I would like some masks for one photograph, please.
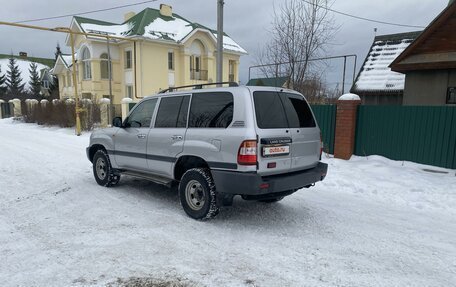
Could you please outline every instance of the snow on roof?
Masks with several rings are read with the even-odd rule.
[[[106,33],[112,36],[115,36],[120,37],[129,35],[133,27],[132,23],[129,22],[121,25],[102,25],[86,23],[81,23],[81,28],[85,31],[89,33],[95,33],[99,32]]]
[[[418,33],[402,33],[404,34],[399,34],[380,36],[376,37],[362,68],[354,85],[353,92],[366,91],[396,91],[404,89],[405,75],[391,71],[389,66],[410,44],[417,37]]]
[[[243,53],[247,54],[247,51],[244,49],[229,37],[225,35],[223,37],[223,48],[227,50]],[[214,36],[217,40],[217,34],[215,33],[213,33]]]
[[[190,22],[185,21],[185,20],[173,17],[173,21],[166,21],[160,18],[158,18],[153,21],[145,27],[145,31],[143,35],[145,37],[153,39],[164,39],[169,38],[177,42],[182,40],[189,34],[194,30]]]
[[[20,71],[22,80],[21,84],[25,84],[24,87],[25,89],[29,89],[30,87],[29,83],[30,79],[30,72],[29,72],[31,61],[24,60],[20,59],[16,59],[16,63]],[[6,74],[7,71],[9,71],[9,59],[0,59],[1,74]],[[40,63],[36,63],[37,65],[37,69],[38,73],[41,69],[45,69],[45,68],[49,69],[51,68],[47,66]]]
[[[65,55],[61,54],[61,57],[67,66],[67,67],[71,67],[72,65],[72,56],[70,55]],[[75,59],[77,58],[77,54],[75,52]]]
[[[168,40],[180,43],[196,29],[205,30],[217,39],[216,31],[212,30],[197,23],[192,23],[176,14],[172,16],[168,17],[161,16],[156,9],[147,8],[123,24],[113,24],[86,18],[76,17],[74,18],[85,32],[98,32],[107,33],[113,36],[121,37],[136,36],[140,36],[155,40]],[[241,53],[248,53],[228,35],[224,35],[223,39],[224,43],[224,49],[230,51]]]

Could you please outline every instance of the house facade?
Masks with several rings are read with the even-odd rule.
[[[390,66],[392,70],[403,74],[405,78],[405,85],[403,105],[456,105],[456,1],[450,1],[446,9],[439,15],[430,24],[416,40],[395,59]]]
[[[125,38],[125,40],[112,40],[108,41],[104,38],[94,36],[74,35],[76,67],[72,65],[71,55],[60,54],[52,72],[59,77],[60,95],[61,99],[74,97],[72,75],[73,68],[77,71],[77,81],[79,97],[95,100],[111,97],[114,103],[119,103],[122,98],[128,97],[136,101],[146,96],[151,95],[169,87],[216,82],[216,45],[217,35],[216,31],[199,24],[190,22],[177,14],[173,13],[170,6],[161,4],[159,9],[147,8],[137,14],[131,12],[126,14],[123,23],[119,24],[81,17],[74,17],[69,28],[74,31],[108,35]],[[224,38],[223,65],[223,81],[239,82],[239,66],[240,56],[246,54],[245,50],[226,34]],[[66,45],[71,47],[70,37],[66,37]]]

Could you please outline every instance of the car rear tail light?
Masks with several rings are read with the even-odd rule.
[[[243,165],[256,165],[257,161],[257,141],[255,140],[246,140],[241,143],[238,153],[238,159],[237,157],[238,164]]]

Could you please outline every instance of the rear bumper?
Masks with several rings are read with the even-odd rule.
[[[328,165],[319,161],[317,166],[313,168],[301,171],[271,176],[262,177],[256,173],[245,173],[228,171],[214,170],[211,171],[218,191],[223,193],[239,195],[260,195],[272,193],[277,193],[286,191],[295,190],[308,186],[324,179],[327,173]]]

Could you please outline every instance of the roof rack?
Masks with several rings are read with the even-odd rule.
[[[234,82],[214,82],[216,83],[212,83],[200,84],[190,85],[175,87],[170,87],[167,89],[160,91],[159,94],[176,91],[177,90],[185,88],[193,88],[193,90],[202,89],[203,89],[203,86],[222,85],[227,85],[230,87],[237,87],[239,86],[238,83]]]

